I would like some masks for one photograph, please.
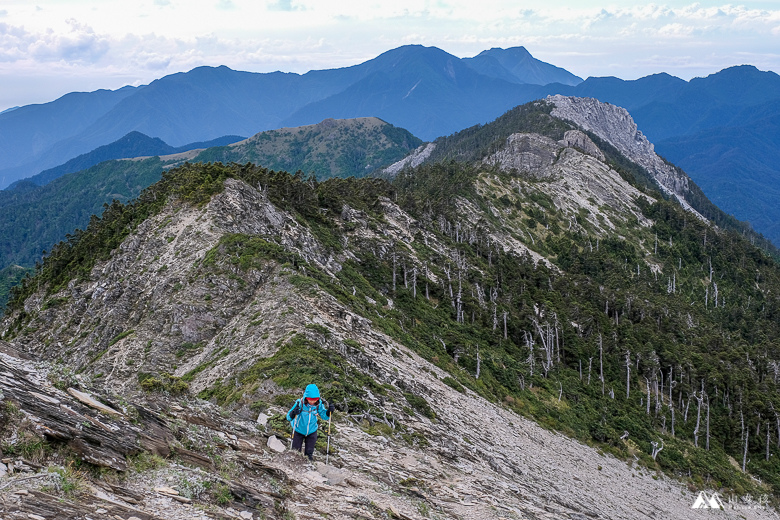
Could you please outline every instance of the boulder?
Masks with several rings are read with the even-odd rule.
[[[273,451],[280,453],[284,452],[286,448],[282,442],[274,435],[273,435],[268,438],[267,446]]]

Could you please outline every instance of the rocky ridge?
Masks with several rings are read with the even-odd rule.
[[[299,258],[331,277],[357,256],[349,247],[337,253],[294,216],[272,204],[263,188],[228,178],[222,191],[200,208],[174,200],[125,239],[109,260],[96,264],[87,280],[74,281],[54,296],[39,291],[24,303],[30,319],[3,350],[0,385],[5,399],[20,410],[13,418],[14,432],[64,431],[59,437],[84,460],[128,474],[106,489],[87,477],[80,500],[65,500],[73,518],[110,514],[120,518],[278,518],[290,513],[298,518],[615,518],[699,518],[701,513],[690,508],[697,496],[678,482],[610,456],[538,425],[465,389],[457,390],[446,383],[447,373],[412,352],[328,292],[296,278],[292,264]],[[564,213],[585,204],[588,224],[605,231],[630,218],[643,218],[634,201],[642,196],[603,163],[600,151],[583,133],[572,133],[559,142],[527,134],[516,134],[488,161],[518,171],[518,175],[480,174],[476,189],[499,197],[520,190],[542,189]],[[336,414],[329,466],[313,465],[288,452],[277,453],[286,390],[269,379],[245,391],[237,378],[258,360],[275,356],[291,338],[301,338],[354,372],[367,375],[391,395],[366,390],[367,412]],[[379,220],[345,205],[339,217],[346,244],[366,244],[387,256],[397,244],[423,243],[449,258],[455,253],[393,201],[381,199]],[[62,459],[49,466],[18,456],[9,463],[30,477],[0,476],[3,518],[56,518],[57,489],[32,483],[64,465]],[[190,395],[218,384],[236,388],[250,400],[266,403],[261,413],[242,406],[217,407]],[[262,258],[244,270],[230,240],[251,241],[279,245],[288,261]],[[137,436],[109,457],[90,456],[89,432],[102,428]],[[522,256],[541,228],[508,228],[490,233],[500,248]],[[190,376],[188,393],[169,388],[158,394],[139,391],[140,375],[169,373],[172,381]],[[89,410],[69,388],[88,394],[126,416],[140,410],[136,421]],[[112,461],[142,453],[169,456],[151,468],[128,470]],[[415,411],[393,398],[402,392],[424,400],[432,414]],[[161,446],[145,445],[139,440],[150,424],[158,424]],[[78,413],[59,415],[56,430],[41,402]],[[480,210],[463,199],[460,210],[477,225]],[[775,511],[758,509],[739,512],[747,518],[770,518]],[[511,210],[496,203],[489,208],[495,216],[511,218]],[[19,314],[5,317],[0,330],[11,331]],[[536,179],[536,188],[522,181],[521,172]],[[568,406],[559,400],[546,403],[552,408]],[[572,213],[571,226],[586,224]],[[410,259],[422,271],[422,259]],[[19,352],[43,361],[35,364]],[[392,307],[390,299],[376,313]]]
[[[653,177],[665,193],[676,198],[685,209],[704,219],[690,204],[684,197],[689,190],[690,178],[682,173],[655,153],[654,146],[642,133],[626,109],[590,98],[583,98],[554,95],[546,98],[556,106],[550,115],[564,120],[571,121],[587,131],[591,131],[612,145],[628,158],[646,169]]]

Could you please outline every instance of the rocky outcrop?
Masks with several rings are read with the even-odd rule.
[[[592,140],[584,133],[578,130],[570,130],[565,132],[564,137],[560,143],[567,147],[579,149],[586,154],[592,156],[601,161],[605,161],[606,159],[604,154]]]
[[[436,146],[434,143],[427,143],[417,148],[410,154],[404,158],[383,169],[382,172],[392,177],[405,168],[413,168],[418,166],[424,162],[432,153]]]
[[[642,133],[626,109],[590,98],[580,98],[555,95],[547,98],[555,107],[551,113],[554,117],[573,122],[585,130],[592,132],[608,142],[629,159],[646,169],[653,177],[664,192],[675,197],[685,209],[704,219],[688,202],[685,197],[689,190],[690,178],[665,161],[655,153],[654,147]]]
[[[633,216],[644,225],[650,224],[635,202],[638,198],[651,199],[622,179],[620,175],[604,163],[604,154],[582,131],[568,131],[560,142],[535,134],[520,133],[511,135],[502,148],[484,159],[483,163],[513,172],[521,178],[530,177],[544,182],[544,192],[552,197],[556,207],[569,217],[571,226],[578,226],[577,219],[585,218],[595,228],[603,231],[615,229],[617,221]],[[508,191],[527,189],[524,182],[518,180]],[[494,181],[489,189],[496,190],[497,186]]]

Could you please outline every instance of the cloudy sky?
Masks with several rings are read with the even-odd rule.
[[[133,0],[0,0],[0,111],[13,106],[50,101],[67,92],[145,84],[158,77],[204,65],[226,65],[234,69],[261,72],[278,70],[302,73],[312,69],[335,68],[359,63],[405,43],[435,46],[462,58],[492,47],[524,46],[537,58],[562,67],[582,77],[613,75],[629,80],[663,71],[686,79],[707,75],[732,65],[750,64],[780,73],[780,1],[760,0],[731,3],[720,1],[669,1],[649,4],[628,0],[601,1],[587,0],[506,1],[502,0]]]

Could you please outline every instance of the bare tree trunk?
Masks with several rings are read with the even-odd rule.
[[[429,287],[428,282],[429,278],[428,265],[426,261],[425,266],[425,292],[426,300],[430,300],[429,293]]]
[[[651,399],[650,392],[650,383],[647,377],[645,377],[646,383],[647,395],[646,414],[649,415],[650,413],[650,403]]]
[[[504,337],[504,340],[507,340],[507,311],[504,311],[503,314]]]
[[[587,383],[588,387],[590,385],[591,377],[591,373],[592,363],[593,357],[590,357],[589,359],[588,372],[588,376]]]
[[[652,456],[653,460],[656,460],[657,455],[663,450],[664,446],[663,440],[661,438],[661,447],[659,448],[657,442],[651,442],[652,448]]]
[[[675,410],[673,405],[670,405],[671,417],[671,433],[672,437],[675,437],[675,427],[674,429],[675,423]]]
[[[775,413],[776,419],[778,438],[777,445],[779,449],[780,447],[780,414],[779,416],[776,410]],[[773,410],[774,412],[774,408],[772,404]]]
[[[742,467],[742,471],[745,472],[746,468],[747,458],[748,444],[749,434],[749,430],[745,431],[744,447],[743,458]]]
[[[627,401],[630,397],[630,372],[631,368],[630,351],[626,351],[626,362],[627,376],[626,395]]]
[[[599,346],[600,368],[600,378],[602,385],[602,396],[605,392],[605,382],[603,374],[603,347],[602,336],[603,335],[599,334]]]
[[[769,461],[770,453],[770,447],[769,449],[770,443],[770,429],[769,424],[767,421],[766,428],[766,433],[767,431],[766,438],[766,458],[765,456],[766,461]]]
[[[394,248],[392,256],[393,266],[393,290],[395,293],[396,289],[397,266],[397,255],[395,250]]]
[[[416,285],[417,273],[417,269],[416,266],[413,270],[412,274],[413,292],[413,298],[416,299]]]
[[[481,366],[481,359],[479,351],[479,347],[477,347],[477,355],[476,357],[477,361],[476,374],[475,379],[479,379],[480,372]]]
[[[709,397],[707,397],[707,408],[706,431],[706,449],[708,452],[710,448],[709,444],[710,438],[710,408]]]

